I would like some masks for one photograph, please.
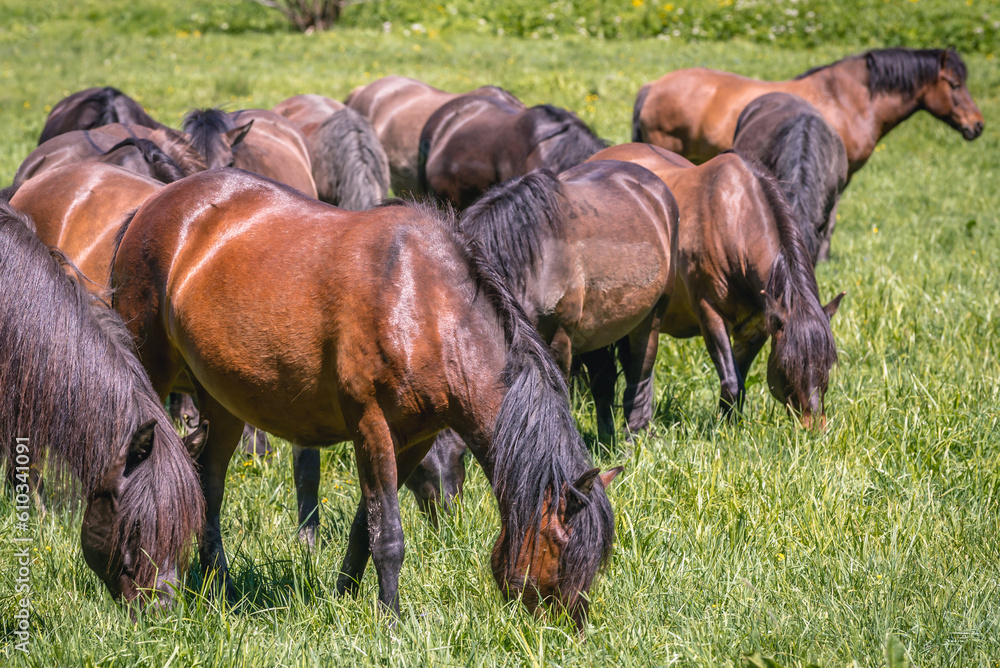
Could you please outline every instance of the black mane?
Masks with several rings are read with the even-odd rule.
[[[173,159],[151,140],[139,138],[126,138],[105,152],[105,157],[125,147],[135,147],[140,153],[153,172],[153,177],[163,183],[171,183],[184,177],[184,171]]]
[[[227,112],[219,108],[207,108],[205,109],[193,109],[186,114],[182,123],[182,128],[190,137],[191,144],[203,157],[207,164],[213,164],[223,144],[219,136],[224,133],[235,128],[235,124]]]
[[[487,259],[500,275],[517,298],[524,299],[528,277],[534,272],[542,245],[546,239],[559,234],[561,223],[560,198],[563,185],[549,170],[541,169],[492,188],[463,213],[460,224],[463,232],[476,241]]]
[[[947,68],[964,84],[967,77],[967,68],[961,57],[953,48],[943,49],[911,49],[899,47],[872,50],[862,54],[845,58],[830,64],[812,68],[796,77],[796,81],[851,59],[865,58],[869,72],[868,88],[871,95],[876,95],[895,92],[911,94],[921,87],[937,80],[943,56]]]
[[[525,112],[535,123],[534,142],[536,146],[546,141],[550,141],[546,155],[546,168],[557,174],[581,163],[596,153],[608,147],[608,143],[596,136],[588,126],[571,111],[550,105],[545,104],[532,107]]]
[[[154,582],[156,566],[179,555],[182,559],[202,524],[203,498],[194,465],[151,386],[122,320],[64,272],[58,260],[29,229],[30,219],[6,204],[0,204],[0,348],[4,360],[0,373],[0,454],[11,476],[16,437],[28,437],[31,464],[40,470],[47,463],[50,471],[68,470],[79,481],[84,497],[97,487],[106,473],[124,454],[137,427],[150,419],[157,420],[155,444],[145,462],[126,477],[118,498],[119,524],[112,533],[119,542],[133,535],[151,560],[141,560],[135,573],[136,581]]]

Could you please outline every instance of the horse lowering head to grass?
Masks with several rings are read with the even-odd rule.
[[[725,415],[742,406],[749,367],[769,337],[772,342],[767,365],[767,379],[772,395],[808,428],[822,428],[826,425],[825,400],[830,370],[837,361],[837,353],[830,322],[839,305],[843,292],[825,306],[820,302],[814,270],[794,216],[773,176],[757,162],[733,153],[722,154],[698,167],[670,151],[645,144],[626,144],[605,149],[591,160],[626,160],[644,166],[665,181],[679,204],[677,281],[660,330],[680,339],[702,335],[721,382],[720,408]]]
[[[77,479],[86,503],[81,532],[82,551],[89,567],[96,572],[116,600],[169,600],[177,587],[191,541],[200,530],[205,508],[192,458],[204,442],[207,427],[203,425],[182,444],[152,387],[119,316],[86,292],[79,283],[64,272],[60,262],[30,229],[32,221],[3,202],[0,206],[0,357],[0,388],[0,451],[9,481],[22,486],[45,466],[68,471]],[[28,443],[27,454],[16,451],[19,437]]]
[[[68,164],[80,162],[103,162],[117,165],[163,182],[171,182],[181,177],[205,169],[205,164],[184,133],[168,128],[152,130],[143,126],[111,124],[88,130],[71,131],[56,136],[34,149],[19,166],[13,181],[15,189],[26,181],[45,172]]]
[[[152,129],[166,128],[150,116],[140,104],[114,87],[93,87],[69,95],[54,106],[49,114],[38,142],[39,145],[57,135],[76,130],[87,130],[114,123],[126,123],[143,126]]]
[[[124,316],[161,399],[172,389],[193,389],[212,430],[198,463],[208,509],[200,550],[203,569],[217,570],[231,592],[220,521],[226,471],[246,420],[301,447],[319,447],[353,439],[362,493],[336,588],[356,592],[370,555],[378,573],[380,602],[399,614],[398,584],[405,548],[396,490],[425,455],[438,431],[449,426],[463,438],[484,469],[498,500],[501,529],[490,560],[502,593],[521,600],[533,610],[550,601],[582,625],[587,611],[586,592],[611,550],[615,522],[604,488],[614,474],[594,470],[571,414],[563,375],[501,281],[471,249],[449,220],[430,207],[398,203],[363,212],[345,211],[311,199],[283,185],[241,170],[210,170],[165,187],[145,202],[123,230],[113,269],[114,307]],[[274,258],[295,259],[293,271]],[[174,388],[179,379],[192,384],[192,388]]]
[[[792,80],[771,82],[703,68],[676,70],[639,89],[633,115],[633,141],[650,143],[679,153],[700,163],[733,146],[734,133],[740,113],[751,101],[767,93],[782,92],[800,96],[816,108],[841,137],[847,154],[850,176],[865,164],[881,138],[920,109],[925,110],[960,132],[965,140],[975,140],[983,131],[984,119],[966,85],[967,67],[955,49],[923,49],[891,48],[873,50],[808,70]]]
[[[418,180],[421,191],[462,209],[468,206],[492,186],[542,167],[556,174],[580,163],[607,146],[571,111],[549,105],[539,105],[529,108],[513,105],[505,101],[478,95],[465,95],[445,104],[431,115],[421,132]]]

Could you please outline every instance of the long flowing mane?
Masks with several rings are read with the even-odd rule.
[[[478,292],[490,301],[499,317],[508,347],[507,360],[503,375],[507,390],[496,418],[490,466],[500,513],[504,523],[499,547],[501,554],[518,555],[528,531],[537,540],[544,507],[559,508],[564,495],[572,495],[584,506],[567,523],[568,543],[561,553],[562,586],[571,591],[587,591],[594,576],[610,556],[614,535],[614,519],[609,501],[600,484],[596,484],[587,497],[575,489],[574,482],[592,468],[591,460],[570,411],[567,388],[562,373],[545,345],[508,288],[474,239],[461,239]],[[505,566],[508,579],[514,578],[516,559],[506,559]],[[574,598],[568,602],[570,608],[577,602]]]
[[[219,139],[219,135],[235,128],[235,124],[227,112],[219,108],[208,108],[206,109],[195,109],[188,112],[183,119],[182,128],[190,137],[191,143],[209,165],[213,162],[222,143]]]
[[[921,87],[937,80],[943,56],[947,67],[963,84],[967,77],[967,67],[955,49],[912,49],[896,47],[886,49],[872,50],[859,55],[850,56],[829,64],[812,68],[796,77],[796,81],[849,60],[865,58],[869,73],[868,89],[871,96],[895,92],[911,94]]]
[[[185,177],[197,172],[204,171],[207,167],[205,160],[201,153],[196,149],[191,140],[186,134],[172,128],[164,127],[154,132],[152,139],[183,171]]]
[[[108,470],[123,456],[137,427],[152,418],[157,420],[155,445],[145,463],[127,475],[118,499],[120,523],[113,534],[119,542],[133,535],[151,560],[139,560],[136,581],[153,582],[156,565],[179,555],[183,559],[202,523],[203,499],[193,462],[175,432],[135,352],[128,332],[117,314],[92,297],[62,269],[58,260],[29,229],[30,219],[5,204],[0,204],[0,345],[5,361],[0,367],[0,427],[1,451],[10,475],[16,437],[29,438],[31,465],[39,470],[46,463],[51,471],[66,470],[76,477],[85,496],[97,487]]]
[[[560,234],[562,214],[560,208],[562,184],[549,170],[541,169],[492,188],[463,213],[460,223],[463,232],[476,241],[485,256],[516,296],[523,297],[526,289],[527,279],[535,270],[544,240]]]
[[[821,304],[813,265],[794,215],[774,176],[756,160],[737,153],[759,182],[776,222],[782,251],[774,258],[765,289],[768,294],[778,301],[787,313],[789,325],[783,331],[783,344],[775,353],[786,358],[782,361],[788,369],[798,367],[799,372],[789,378],[804,380],[808,378],[810,368],[827,370],[837,362],[837,352],[828,317]]]
[[[535,132],[533,140],[535,146],[547,141],[550,142],[546,157],[545,167],[557,174],[581,163],[596,153],[608,147],[607,142],[597,137],[589,127],[571,111],[550,105],[546,104],[532,107],[524,113],[535,121]]]

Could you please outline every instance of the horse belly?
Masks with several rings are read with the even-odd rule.
[[[623,242],[605,241],[599,244],[579,244],[578,250],[584,282],[584,299],[579,323],[571,335],[575,352],[585,352],[607,346],[625,336],[638,327],[661,299],[668,281],[669,261],[659,246],[649,242]]]

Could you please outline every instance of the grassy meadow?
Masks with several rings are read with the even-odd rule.
[[[981,21],[988,27],[968,49],[955,40],[969,67],[969,87],[986,117],[985,134],[973,143],[923,112],[889,134],[842,198],[832,260],[816,270],[823,300],[848,292],[832,324],[840,355],[827,396],[828,430],[819,436],[798,429],[765,389],[765,349],[752,371],[745,415],[733,425],[716,419],[718,380],[702,341],[662,338],[656,373],[657,410],[652,429],[629,445],[593,445],[597,465],[626,467],[609,491],[618,532],[613,557],[592,591],[592,616],[584,639],[565,620],[537,619],[501,600],[489,571],[488,555],[499,526],[495,503],[481,471],[472,462],[464,502],[436,531],[428,525],[405,490],[401,500],[407,551],[400,587],[402,620],[393,627],[375,605],[376,579],[370,567],[358,598],[335,598],[335,583],[358,493],[351,447],[335,445],[323,457],[321,545],[310,554],[297,543],[290,447],[281,442],[273,460],[233,459],[222,523],[242,604],[232,608],[202,595],[196,573],[179,607],[131,622],[84,563],[79,546],[79,514],[59,502],[32,518],[31,642],[28,656],[14,650],[14,502],[0,494],[0,664],[19,666],[308,666],[319,665],[566,666],[740,665],[755,651],[785,666],[885,666],[886,637],[893,633],[906,658],[917,666],[1000,666],[1000,278],[996,270],[1000,249],[1000,74],[995,5],[937,0],[838,3],[856,10],[858,28],[823,41],[776,40],[775,47],[733,27],[734,40],[644,38],[630,32],[609,40],[565,28],[547,37],[497,33],[509,18],[491,18],[482,30],[467,1],[440,7],[453,23],[427,19],[415,30],[403,20],[382,27],[384,6],[413,12],[414,3],[370,3],[351,8],[341,29],[307,36],[288,31],[278,16],[248,2],[84,0],[75,3],[11,0],[0,7],[0,183],[5,186],[35,144],[48,110],[66,94],[93,85],[115,85],[142,102],[154,117],[176,127],[189,107],[268,107],[296,93],[315,92],[342,99],[352,88],[388,74],[409,75],[453,91],[496,83],[531,104],[549,102],[574,109],[600,134],[615,143],[629,140],[632,102],[640,85],[671,69],[702,65],[764,78],[783,78],[874,45],[944,46],[949,36]],[[573,404],[581,431],[594,444],[593,406],[579,394]],[[715,2],[693,2],[689,13],[715,17]],[[897,16],[881,33],[873,19]]]

